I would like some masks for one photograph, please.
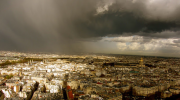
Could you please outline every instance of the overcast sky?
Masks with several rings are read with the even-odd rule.
[[[143,55],[164,56],[176,56],[180,57],[180,0],[75,0],[77,1],[71,0],[0,0],[0,50],[18,51],[29,52],[45,52],[72,53],[82,52],[99,53],[129,54]]]

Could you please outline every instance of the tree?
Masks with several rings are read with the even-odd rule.
[[[8,75],[4,78],[9,79],[13,77],[13,74],[9,74],[11,75]]]

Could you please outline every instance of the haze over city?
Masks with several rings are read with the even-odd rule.
[[[180,2],[177,0],[98,0],[94,1],[90,0],[65,0],[18,0],[14,1],[14,0],[7,1],[2,0],[0,3],[0,50],[16,51],[25,52],[33,52],[70,53],[75,53],[79,52],[88,53],[100,53],[121,54],[125,54],[159,56],[166,56],[179,57],[180,51],[180,29],[179,25],[180,19]]]

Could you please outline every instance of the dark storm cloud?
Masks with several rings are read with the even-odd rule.
[[[180,7],[176,6],[172,3],[171,5],[176,8],[170,13],[172,15],[164,14],[169,9],[165,9],[162,11],[158,9],[162,7],[160,2],[159,7],[155,5],[156,10],[152,9],[146,9],[149,7],[147,5],[149,0],[141,0],[137,1],[133,0],[119,0],[112,2],[113,3],[106,8],[109,8],[99,13],[97,12],[97,8],[107,5],[110,1],[106,0],[95,1],[89,0],[65,0],[67,1],[59,0],[15,0],[5,1],[0,1],[0,42],[1,50],[41,51],[56,52],[80,52],[85,50],[86,46],[82,46],[82,41],[88,40],[87,41],[91,40],[95,41],[105,36],[116,35],[121,35],[126,33],[126,35],[139,35],[149,37],[162,37],[165,33],[159,35],[155,33],[161,33],[170,30],[175,32],[174,37],[178,35],[177,31],[179,28],[180,14],[178,10]]]
[[[176,17],[180,14],[178,11],[173,13],[176,13],[176,16],[171,16],[164,18],[162,14],[162,16],[158,15],[157,17],[153,15],[148,14],[144,2],[148,1],[149,0],[142,1],[135,4],[133,4],[130,0],[124,1],[120,0],[110,6],[108,10],[103,12],[102,14],[94,15],[87,16],[87,18],[83,20],[77,20],[77,23],[75,23],[76,27],[76,29],[81,30],[82,36],[102,36],[106,36],[123,35],[121,34],[130,35],[134,35],[149,36],[155,38],[157,37],[162,38],[177,37],[178,34],[174,34],[180,28],[179,25],[180,18]],[[83,33],[87,33],[90,35],[85,34]],[[175,32],[172,34],[170,33]]]
[[[91,12],[91,7],[94,8],[95,2],[79,0],[77,2],[69,1],[60,1],[38,0],[39,1],[34,0],[30,1],[26,0],[22,1],[21,0],[18,0],[14,1],[0,1],[1,6],[0,7],[0,36],[1,44],[0,42],[1,50],[10,50],[33,51],[37,51],[60,52],[75,52],[82,51],[83,48],[78,40],[80,38],[79,37],[76,30],[75,32],[75,27],[73,23],[73,20],[81,17],[82,18],[87,15],[87,13]]]
[[[109,11],[104,14],[96,16],[90,18],[89,17],[90,21],[79,21],[76,24],[77,29],[81,30],[82,35],[85,33],[91,34],[87,36],[105,36],[112,34],[116,34],[129,33],[135,33],[142,32],[146,34],[142,34],[140,35],[146,36],[150,36],[152,35],[147,33],[152,33],[161,32],[167,30],[171,30],[171,28],[176,27],[179,25],[174,22],[153,21],[150,21],[146,19],[140,18],[135,16],[131,13],[123,12]],[[88,35],[84,35],[86,36]]]

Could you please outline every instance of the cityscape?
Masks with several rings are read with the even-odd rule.
[[[4,51],[0,51],[0,66],[1,64],[0,73],[0,79],[1,99],[8,100],[174,100],[180,98],[180,74],[179,72],[180,58],[166,57],[141,56],[119,55],[77,55],[69,55],[47,54],[24,53],[16,52]]]
[[[180,0],[0,0],[0,100],[180,100]]]

